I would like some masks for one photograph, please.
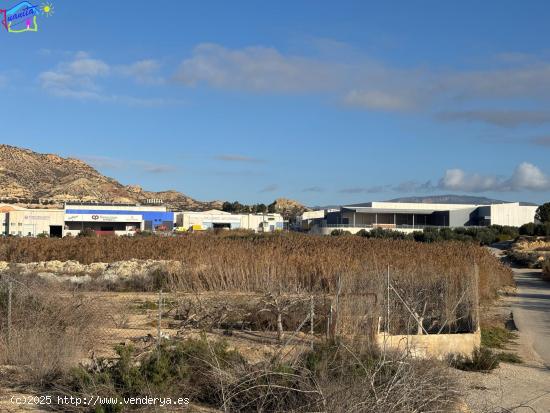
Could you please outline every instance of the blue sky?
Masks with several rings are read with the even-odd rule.
[[[269,202],[278,197],[289,197],[311,205],[336,204],[443,193],[474,194],[509,200],[540,202],[550,200],[550,3],[542,1],[382,2],[242,1],[160,2],[53,1],[54,15],[38,17],[38,32],[14,34],[0,30],[0,123],[0,142],[82,159],[125,184],[139,184],[150,190],[176,189],[200,200],[237,200],[248,203]],[[10,8],[18,2],[2,0],[0,8]]]

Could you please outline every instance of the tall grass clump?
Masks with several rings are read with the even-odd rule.
[[[392,271],[421,280],[444,276],[454,278],[470,273],[474,262],[479,266],[480,294],[481,300],[493,298],[501,286],[513,283],[511,272],[488,252],[478,246],[459,242],[447,242],[426,244],[403,240],[369,239],[358,237],[326,237],[296,234],[235,234],[227,232],[218,234],[189,234],[179,237],[112,237],[48,239],[26,238],[9,238],[0,240],[0,260],[19,263],[54,260],[75,260],[85,264],[96,262],[110,262],[133,259],[176,260],[182,262],[184,269],[170,276],[176,283],[174,287],[191,290],[221,290],[262,291],[266,285],[275,284],[283,290],[294,291],[332,288],[334,279],[340,274],[357,274],[367,277],[375,273],[383,273],[389,263]]]
[[[11,278],[4,275],[0,279],[0,364],[8,364],[16,366],[24,366],[27,379],[33,383],[43,384],[67,372],[71,366],[87,356],[87,352],[96,344],[101,323],[102,310],[90,300],[74,294],[60,292],[58,288],[49,285],[36,279]],[[8,291],[10,282],[12,286],[10,323],[8,322],[9,304]]]
[[[331,326],[339,326],[331,335],[359,332],[366,336],[372,336],[380,326],[379,317],[384,317],[389,305],[392,320],[382,323],[393,333],[415,333],[419,327],[418,320],[422,319],[422,328],[429,333],[454,333],[472,331],[477,328],[477,303],[494,299],[499,288],[513,283],[511,272],[485,249],[473,244],[454,241],[435,243],[424,243],[395,239],[367,239],[360,237],[325,237],[290,233],[280,234],[261,234],[223,232],[216,234],[189,234],[179,237],[128,237],[44,239],[21,238],[0,240],[0,259],[13,262],[60,260],[75,260],[85,264],[96,262],[109,262],[132,259],[175,260],[174,266],[147,276],[116,281],[124,288],[133,290],[212,291],[233,291],[268,294],[275,298],[295,295],[308,297],[312,295],[332,306],[334,315]],[[386,302],[388,272],[392,289],[390,303]]]

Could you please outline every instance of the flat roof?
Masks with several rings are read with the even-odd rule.
[[[445,211],[433,209],[413,209],[391,208],[386,208],[364,207],[358,207],[346,206],[341,209],[345,211],[350,211],[360,213],[384,213],[407,214],[431,214],[435,212],[445,212]]]

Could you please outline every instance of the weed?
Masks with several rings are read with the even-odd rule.
[[[504,349],[511,341],[517,339],[517,333],[513,332],[501,327],[495,326],[489,326],[487,327],[482,327],[481,332],[481,345],[485,347],[500,349]]]

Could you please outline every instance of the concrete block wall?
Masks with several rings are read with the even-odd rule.
[[[435,358],[439,360],[444,360],[450,356],[455,355],[461,355],[470,357],[475,349],[480,347],[481,343],[481,334],[479,330],[473,333],[455,334],[406,335],[388,335],[384,333],[379,333],[376,337],[377,343],[381,349],[386,349],[410,353],[413,357],[420,358]]]

